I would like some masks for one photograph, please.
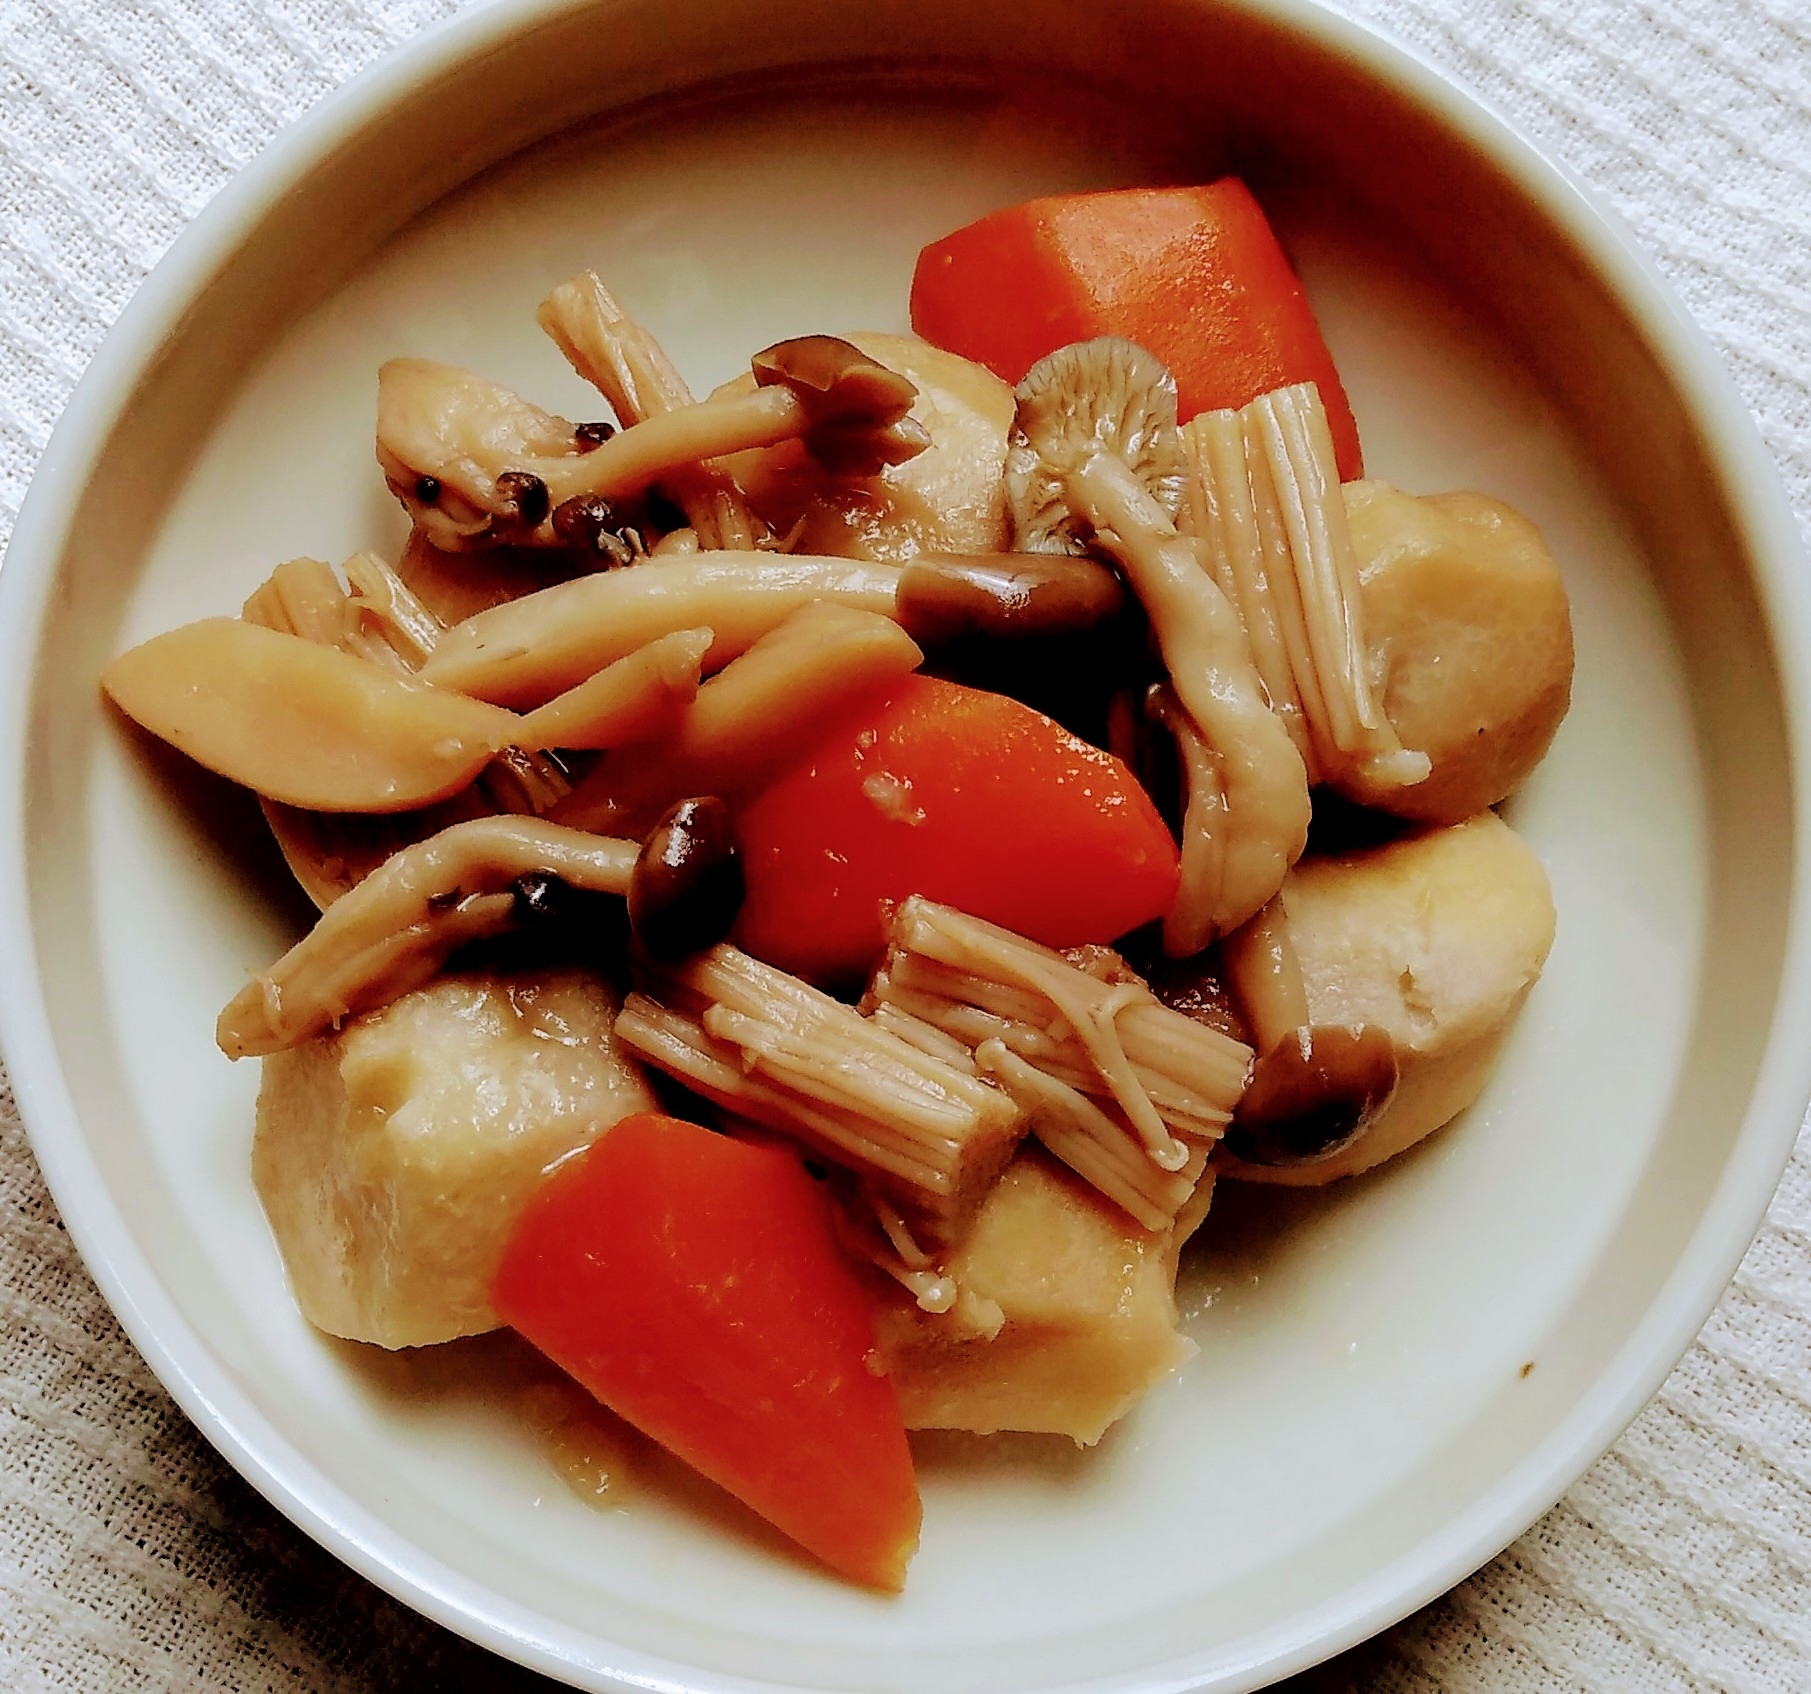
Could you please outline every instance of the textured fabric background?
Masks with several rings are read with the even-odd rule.
[[[292,1694],[549,1687],[416,1618],[334,1563],[249,1492],[193,1433],[118,1330],[63,1234],[0,1078],[0,1686],[12,1691],[237,1690]],[[1421,1615],[1296,1684],[1303,1691],[1811,1691],[1811,1138],[1807,1138],[1738,1277],[1691,1352],[1635,1427],[1554,1512],[1497,1561]],[[1811,518],[1811,0],[1344,0],[1348,10],[1392,32],[1503,111],[1619,209],[1723,352],[1777,459],[1805,528]],[[454,8],[450,0],[0,0],[0,540],[70,389],[141,277],[206,200],[284,124],[385,51]]]

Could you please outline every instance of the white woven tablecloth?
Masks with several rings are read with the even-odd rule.
[[[231,1474],[176,1410],[116,1327],[55,1217],[0,1076],[0,1687],[9,1691],[188,1689],[354,1694],[361,1690],[551,1688],[413,1616],[316,1549]],[[1811,1136],[1807,1136],[1734,1286],[1653,1405],[1559,1507],[1508,1552],[1438,1604],[1298,1685],[1316,1691],[1811,1691]],[[1811,532],[1811,0],[1345,0],[1346,9],[1394,33],[1500,109],[1620,210],[1726,357]],[[392,46],[454,8],[454,0],[0,0],[0,539],[4,539],[57,414],[106,330],[151,265],[207,199],[284,124]]]

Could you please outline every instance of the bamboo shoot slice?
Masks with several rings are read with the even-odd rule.
[[[237,619],[214,617],[157,636],[111,661],[102,673],[102,687],[128,717],[204,766],[271,799],[316,811],[385,813],[417,808],[448,797],[464,787],[517,735],[519,719],[490,705],[399,676],[338,650]]]

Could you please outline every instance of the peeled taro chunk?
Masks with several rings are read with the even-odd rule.
[[[511,975],[454,974],[264,1061],[253,1153],[253,1176],[303,1314],[327,1333],[392,1348],[436,1343],[498,1327],[488,1291],[507,1235],[544,1169],[588,1144],[623,1116],[657,1106],[637,1066],[620,1052],[610,1031],[617,1004],[607,987],[586,972],[564,968]]]

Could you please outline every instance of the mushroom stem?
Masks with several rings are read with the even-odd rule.
[[[561,536],[560,510],[574,500],[607,500],[641,492],[666,474],[729,454],[799,438],[832,471],[866,475],[911,458],[930,444],[928,435],[908,415],[915,386],[834,337],[807,337],[762,351],[753,362],[758,386],[648,416],[599,443],[488,380],[455,367],[417,359],[392,360],[379,369],[377,453],[392,490],[443,547],[462,548],[509,540],[551,545]]]
[[[1237,984],[1241,1012],[1253,1034],[1258,1052],[1268,1052],[1291,1032],[1308,1024],[1309,1008],[1301,966],[1288,930],[1287,917],[1279,897],[1271,899],[1249,922],[1223,940],[1221,946],[1230,980]]]
[[[595,766],[557,811],[560,820],[586,828],[641,836],[672,801],[687,794],[739,795],[760,784],[809,740],[810,729],[877,685],[915,670],[924,655],[890,618],[826,602],[799,609],[701,687],[669,736],[620,750]]]
[[[594,272],[587,271],[557,287],[538,309],[537,320],[581,376],[598,388],[624,427],[695,405],[694,397],[678,371],[654,337],[626,313]],[[705,461],[670,478],[670,492],[683,508],[702,548],[752,548],[767,536],[765,527],[756,520],[735,480],[717,466]]]
[[[550,876],[579,889],[626,895],[638,850],[637,843],[594,836],[535,819],[494,817],[463,822],[401,850],[328,908],[305,938],[244,988],[219,1015],[215,1040],[229,1058],[266,1054],[296,1045],[353,1014],[375,1009],[428,980],[460,945],[511,928],[518,904],[510,886],[526,875]]]
[[[1217,829],[1222,834],[1212,855],[1199,848],[1186,867],[1185,883],[1165,925],[1164,950],[1173,957],[1187,956],[1242,923],[1273,895],[1306,843],[1310,809],[1306,769],[1286,728],[1267,704],[1234,609],[1202,563],[1196,541],[1181,534],[1138,477],[1115,455],[1100,452],[1085,459],[1067,478],[1073,501],[1094,527],[1099,544],[1119,562],[1152,623],[1176,697],[1213,758],[1212,768],[1183,749],[1190,783],[1190,831]]]

